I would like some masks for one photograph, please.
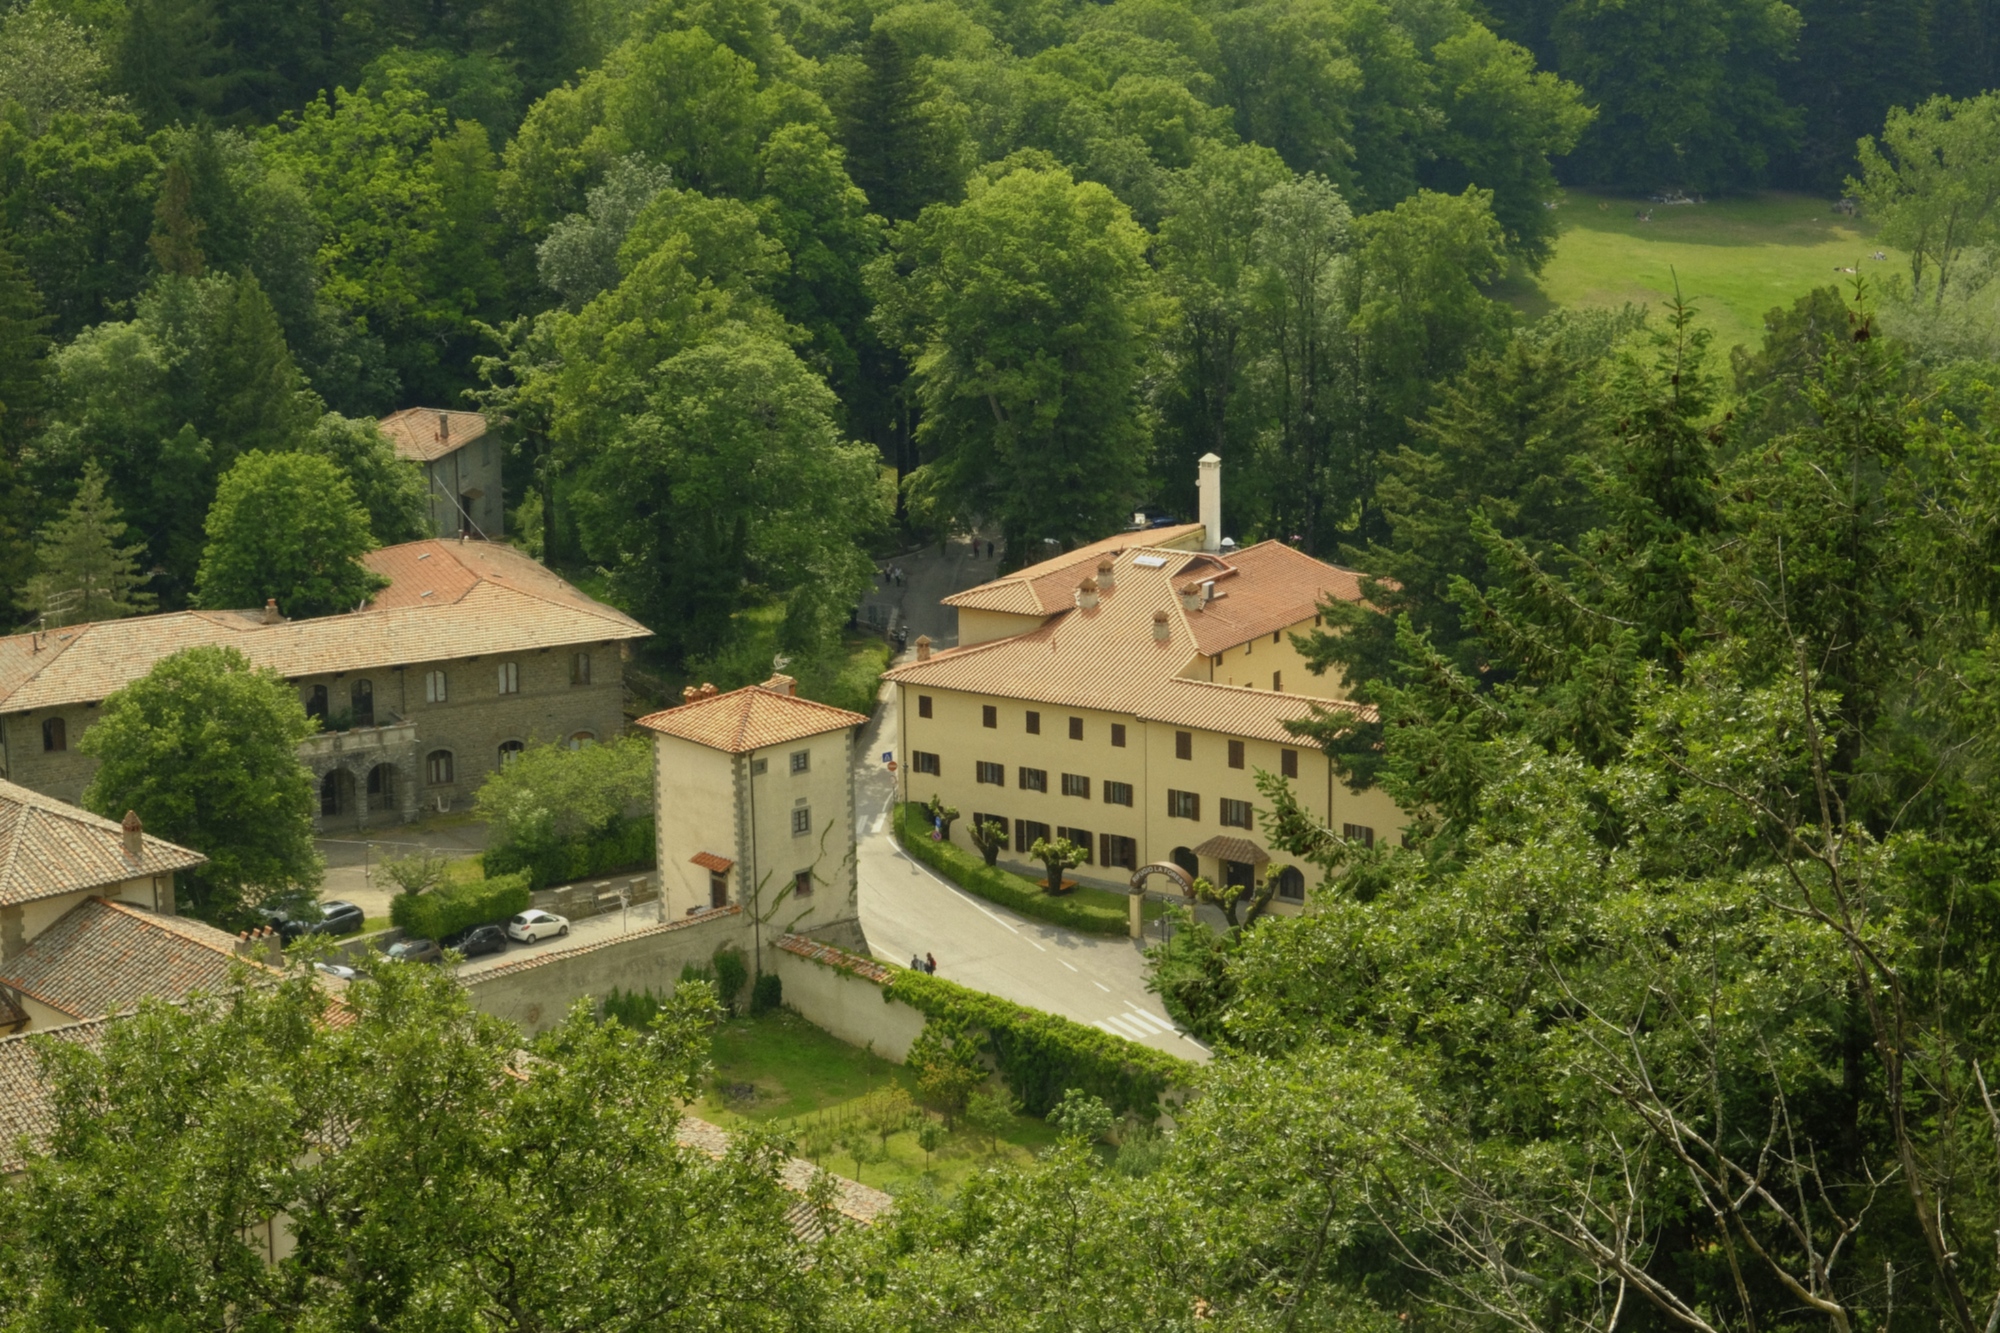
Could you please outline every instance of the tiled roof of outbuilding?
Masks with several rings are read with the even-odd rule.
[[[1097,556],[1071,566],[1060,575],[1071,582],[1067,609],[1056,608],[1040,626],[1019,635],[933,653],[928,660],[905,662],[885,674],[899,683],[1132,715],[1136,718],[1284,743],[1297,742],[1283,724],[1311,717],[1315,708],[1360,713],[1359,706],[1337,699],[1212,683],[1183,675],[1203,657],[1312,618],[1321,599],[1359,600],[1361,577],[1269,541],[1227,556],[1145,547],[1128,548],[1115,556],[1113,583],[1089,610],[1074,606],[1075,584],[1096,568]],[[1197,611],[1183,607],[1177,588],[1214,579],[1217,596]],[[1155,613],[1165,614],[1165,640],[1155,636]]]
[[[1203,529],[1199,523],[1122,533],[1078,548],[943,599],[944,605],[1025,615],[1049,615],[1071,606],[1074,588],[1083,578],[1093,575],[1101,558],[1115,559],[1128,550],[1176,547]]]
[[[489,427],[482,413],[421,407],[402,409],[379,420],[378,426],[391,441],[399,457],[427,463],[444,456],[484,436]]]
[[[97,1018],[31,1033],[0,1037],[0,1174],[13,1174],[25,1165],[24,1147],[33,1151],[43,1147],[56,1130],[53,1090],[45,1075],[34,1037],[78,1044],[93,1051],[101,1048],[112,1018]]]
[[[426,540],[376,550],[362,562],[392,580],[363,611],[268,624],[259,611],[191,611],[144,616],[0,638],[0,711],[11,712],[97,701],[143,675],[159,660],[185,648],[212,643],[237,647],[254,663],[289,677],[424,664],[458,658],[646,637],[651,632],[625,614],[595,601],[524,554],[497,543]]]
[[[144,834],[140,857],[126,856],[121,825],[5,780],[0,780],[0,906],[17,905],[83,890],[119,884],[130,879],[192,868],[207,861],[203,855]]]
[[[639,718],[636,725],[655,732],[684,739],[727,753],[744,753],[866,723],[866,716],[755,685],[689,702]]]
[[[239,964],[276,976],[269,968],[236,955],[233,935],[186,917],[168,916],[93,896],[63,915],[0,967],[0,983],[38,1002],[80,1019],[125,1011],[146,998],[178,999],[195,990],[214,990],[227,984],[233,967]]]

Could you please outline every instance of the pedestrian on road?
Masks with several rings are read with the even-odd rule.
[[[924,962],[921,958],[913,955],[910,966],[911,970],[921,972],[926,970]]]
[[[926,953],[925,958],[925,965],[924,969],[928,975],[935,975],[937,968],[937,964],[934,955]]]

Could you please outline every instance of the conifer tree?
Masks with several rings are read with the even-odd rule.
[[[138,589],[147,577],[141,574],[138,557],[144,552],[143,544],[119,545],[129,528],[105,493],[106,475],[94,460],[87,462],[79,490],[64,515],[44,529],[36,556],[37,572],[29,582],[29,609],[37,613],[40,624],[50,627],[123,618],[152,608],[155,597]]]
[[[955,194],[959,182],[948,132],[927,109],[925,83],[909,54],[885,28],[877,26],[862,51],[866,72],[842,125],[849,175],[866,194],[874,213],[895,222],[914,218],[926,204],[942,201]]]
[[[31,278],[8,244],[0,240],[0,612],[12,608],[24,598],[24,582],[31,567],[30,535],[35,507],[32,492],[21,477],[22,447],[38,428],[45,397],[44,374],[48,340],[44,332],[48,321]]]
[[[306,387],[289,350],[278,317],[254,275],[246,273],[236,279],[227,295],[210,311],[203,434],[213,443],[215,472],[224,473],[238,456],[253,451],[277,452],[299,447],[320,415],[319,403]]]

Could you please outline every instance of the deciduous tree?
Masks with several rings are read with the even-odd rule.
[[[208,537],[195,589],[201,605],[213,608],[257,608],[274,598],[281,613],[293,617],[324,615],[355,609],[387,581],[360,565],[359,557],[375,547],[366,512],[356,500],[350,483],[333,462],[317,454],[252,452],[244,455],[221,480],[204,526]]]

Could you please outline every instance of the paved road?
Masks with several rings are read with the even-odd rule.
[[[880,959],[907,964],[915,954],[936,954],[940,976],[1192,1059],[1206,1059],[1207,1049],[1175,1029],[1156,996],[1145,990],[1142,945],[1129,940],[1083,935],[1017,915],[961,891],[905,856],[888,833],[895,782],[881,762],[881,753],[897,749],[899,735],[894,690],[885,685],[877,711],[863,734],[855,777],[861,920],[873,952]],[[898,559],[908,579],[901,591],[912,638],[927,633],[939,647],[956,643],[955,614],[937,604],[942,596],[992,577],[996,562],[973,555],[967,543],[957,541],[941,556],[933,550]]]

